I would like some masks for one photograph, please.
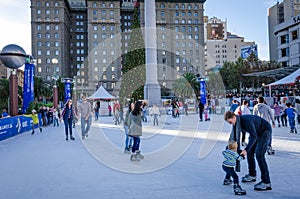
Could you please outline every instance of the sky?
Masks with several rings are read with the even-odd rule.
[[[268,23],[268,9],[277,3],[277,0],[206,0],[204,7],[204,14],[210,18],[215,16],[223,21],[227,21],[227,31],[242,37],[247,41],[251,42],[254,41],[258,46],[258,55],[260,60],[269,60]],[[0,50],[8,44],[16,44],[20,46],[25,50],[26,54],[31,54],[31,43],[30,10],[30,0],[10,0],[6,1],[2,0],[0,3],[0,22],[1,26],[0,37]]]
[[[9,44],[16,44],[20,46],[25,50],[26,54],[31,54],[31,27],[30,20],[31,22],[30,9],[30,0],[10,0],[6,1],[2,0],[0,3],[0,22],[1,26],[0,33],[0,51],[4,47]]]

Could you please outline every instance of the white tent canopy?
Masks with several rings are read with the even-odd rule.
[[[111,99],[115,99],[117,98],[112,95],[101,85],[97,90],[95,93],[88,97],[86,98],[89,99],[95,100],[108,99],[106,100]]]
[[[279,85],[283,85],[294,84],[296,80],[300,75],[300,68],[298,69],[294,72],[287,76],[277,81],[270,84],[266,85],[266,87],[276,86]]]

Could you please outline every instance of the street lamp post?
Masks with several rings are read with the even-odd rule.
[[[10,45],[5,46],[2,50],[0,54],[1,62],[7,67],[13,69],[9,79],[10,79],[9,88],[10,93],[9,102],[9,106],[10,116],[14,116],[18,114],[18,79],[16,69],[20,67],[25,64],[26,53],[25,53],[24,49],[19,46],[14,44],[10,44]]]
[[[52,61],[53,65],[54,63],[53,77],[52,77],[54,81],[53,90],[53,107],[56,108],[58,107],[58,93],[57,82],[56,69],[58,62],[59,61],[55,58],[53,58]]]
[[[262,92],[262,96],[265,96],[265,83],[262,83],[262,89],[261,87]]]

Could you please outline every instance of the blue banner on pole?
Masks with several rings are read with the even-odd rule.
[[[24,75],[23,92],[23,103],[22,112],[25,113],[26,113],[27,109],[29,106],[30,102],[34,101],[34,64],[29,63],[25,63]]]
[[[68,78],[64,83],[65,83],[65,102],[66,104],[67,100],[71,99],[71,82]]]
[[[206,84],[204,80],[202,78],[200,81],[200,100],[204,106],[206,103]]]

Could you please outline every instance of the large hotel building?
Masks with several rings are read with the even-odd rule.
[[[77,88],[84,94],[90,94],[101,84],[108,90],[118,95],[119,82],[122,75],[122,58],[127,52],[133,20],[134,9],[138,6],[139,12],[139,18],[142,29],[144,26],[144,1],[124,0],[108,0],[104,1],[90,0],[31,0],[32,53],[33,56],[36,60],[36,75],[40,76],[49,81],[56,77],[67,78],[74,78]],[[189,72],[202,75],[205,66],[204,49],[204,28],[203,15],[204,11],[203,7],[205,0],[156,0],[157,50],[158,78],[159,84],[164,87],[171,88],[174,80],[180,77],[184,73]]]

